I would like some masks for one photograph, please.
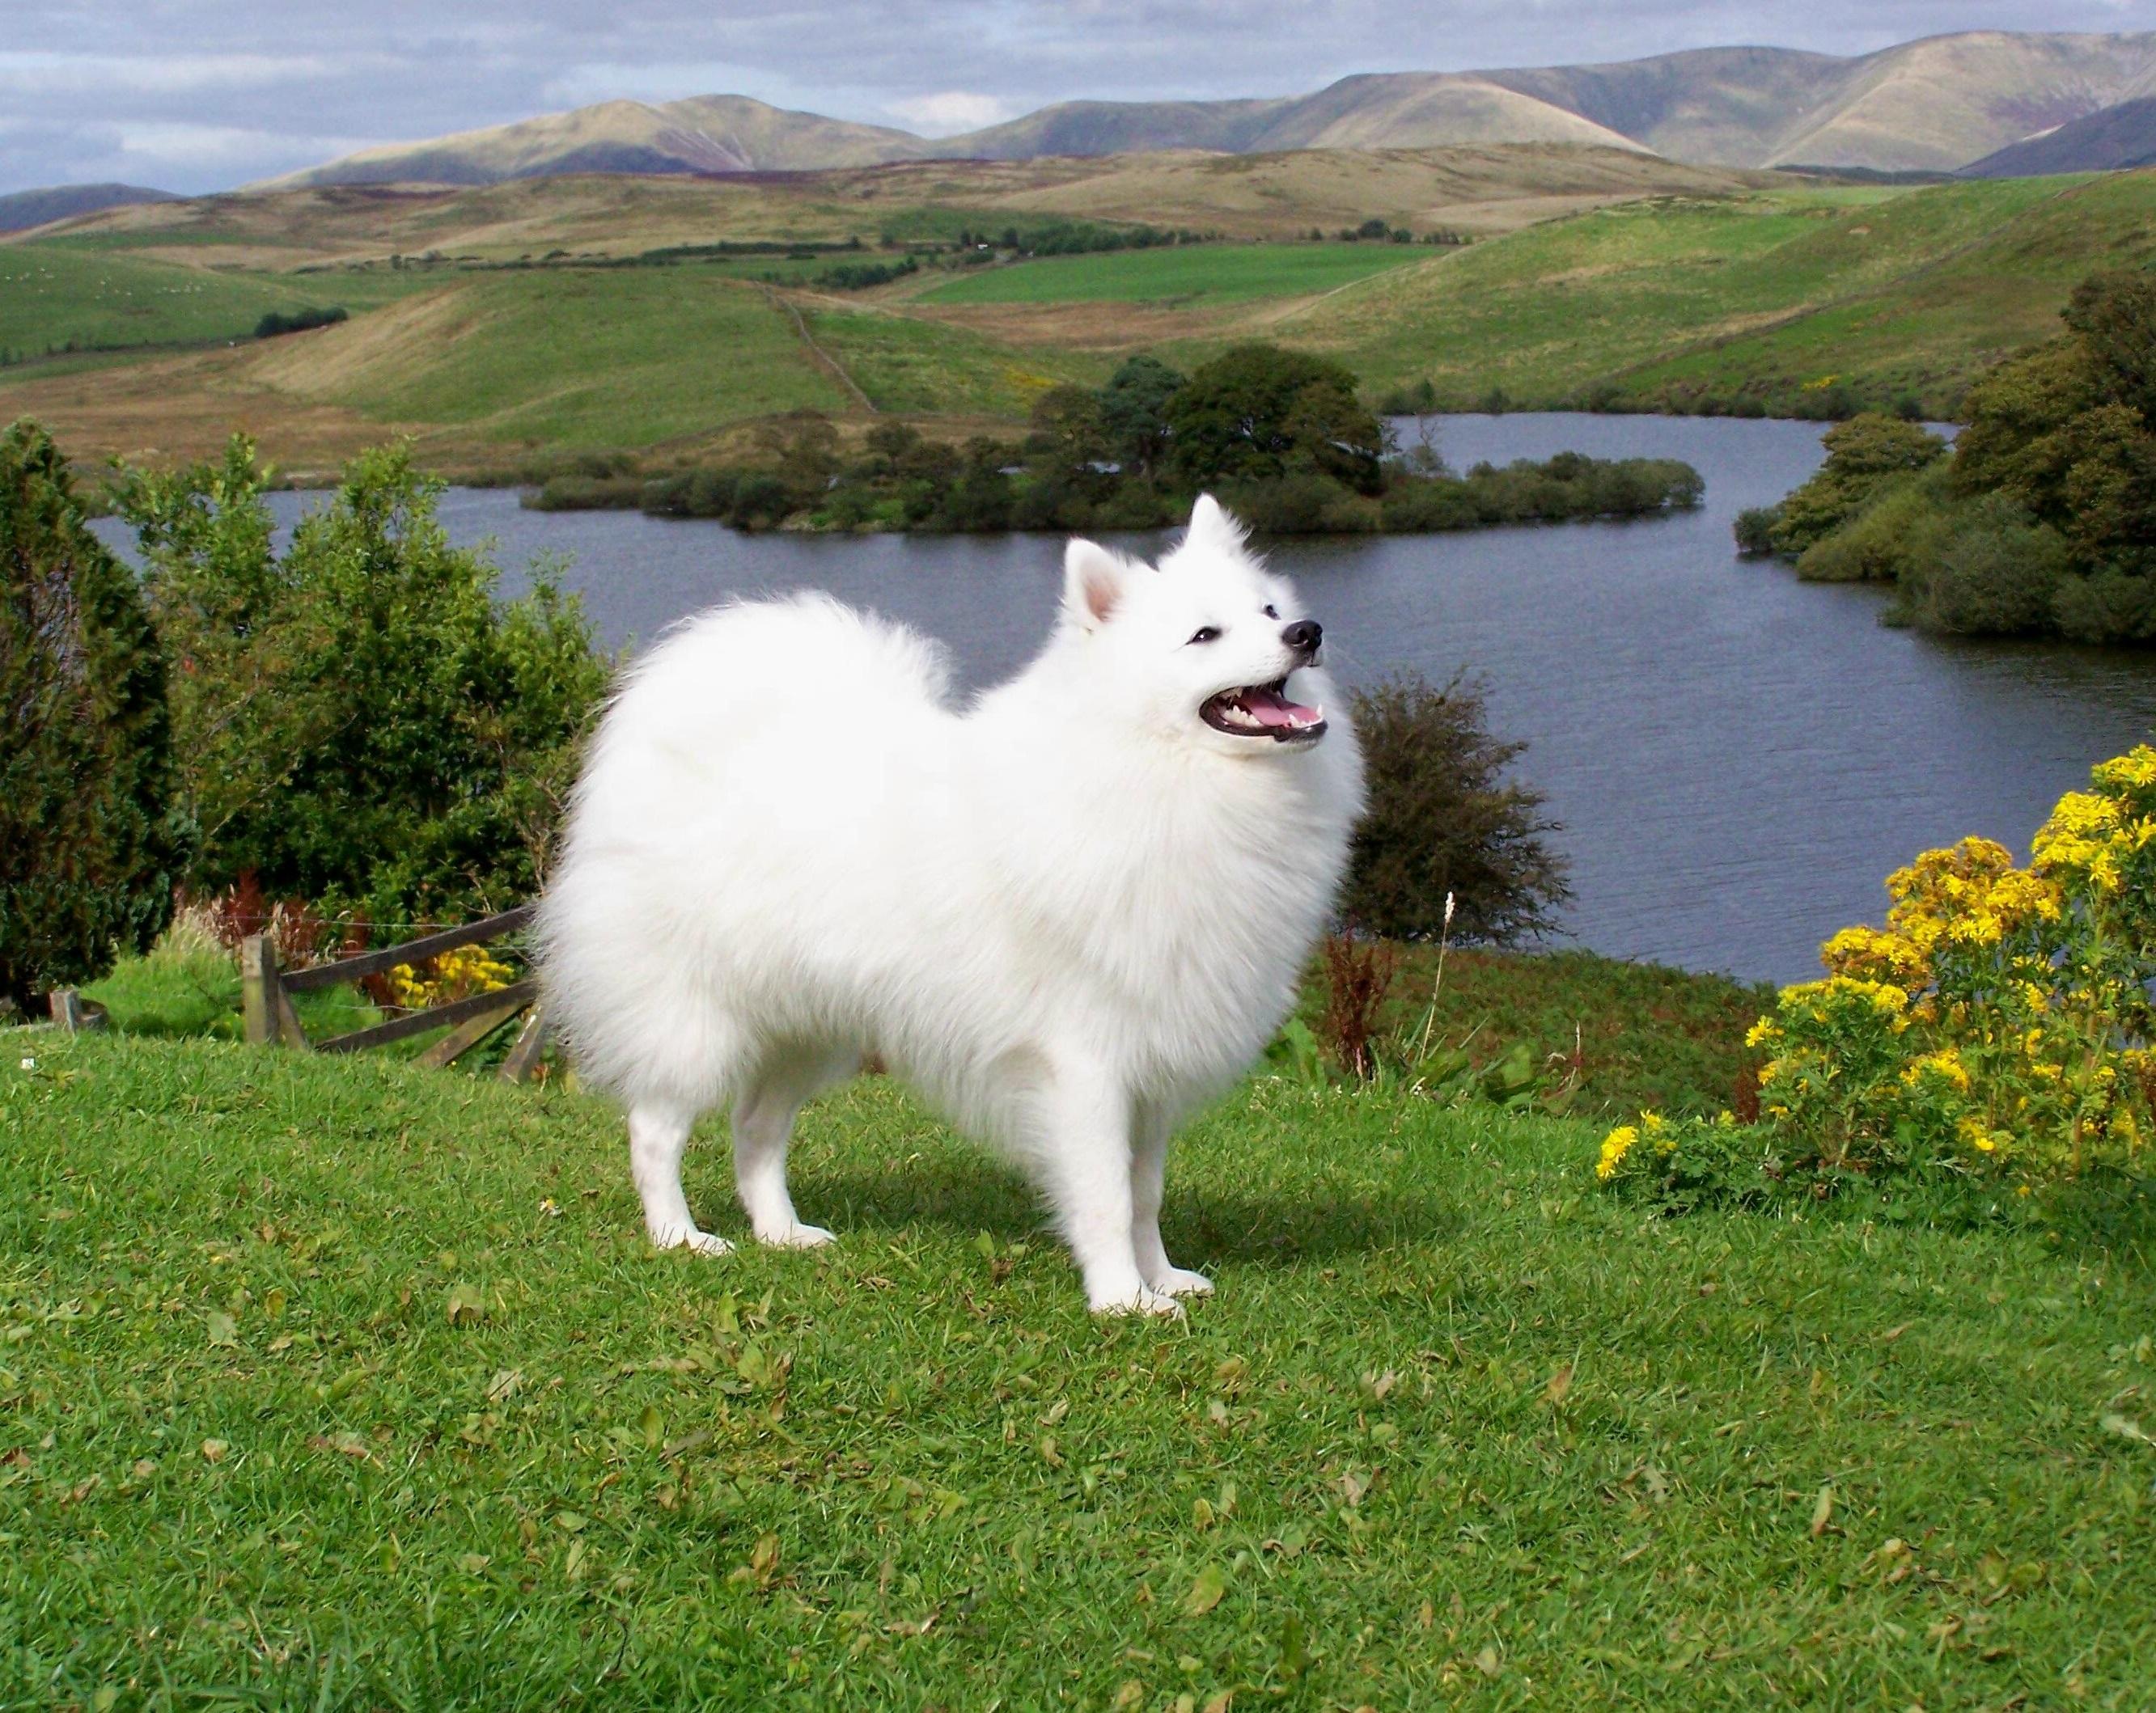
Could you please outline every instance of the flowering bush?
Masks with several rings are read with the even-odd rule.
[[[1602,1182],[1654,1181],[1672,1190],[1721,1177],[1747,1158],[1768,1177],[1941,1167],[2032,1181],[2139,1163],[2156,1095],[2149,983],[2156,976],[2156,750],[2144,746],[2094,768],[2090,791],[2067,793],[2035,835],[2030,866],[2017,869],[2005,848],[1978,837],[1923,854],[1886,882],[1892,902],[1884,928],[1845,928],[1821,948],[1826,978],[1785,988],[1747,1039],[1772,1055],[1760,1073],[1760,1123],[1666,1126],[1621,1126],[1605,1139],[1596,1172]]]
[[[516,979],[512,968],[492,956],[484,946],[471,946],[450,951],[420,966],[398,965],[388,971],[387,978],[395,1004],[411,1009],[419,1009],[501,989]]]

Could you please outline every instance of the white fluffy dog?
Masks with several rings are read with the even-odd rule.
[[[1288,1010],[1306,954],[1327,918],[1361,798],[1360,757],[1342,719],[1323,715],[1319,628],[1245,546],[1242,529],[1208,496],[1158,570],[1073,540],[1058,628],[1027,669],[966,705],[954,703],[939,649],[909,630],[814,595],[715,608],[676,627],[630,671],[594,740],[538,925],[550,1013],[585,1076],[626,1103],[634,1174],[653,1242],[722,1254],[730,1245],[696,1226],[680,1182],[685,1142],[700,1113],[731,1105],[737,1188],[760,1242],[814,1246],[832,1235],[798,1218],[785,1177],[788,1135],[800,1105],[875,1055],[965,1129],[1017,1159],[1045,1192],[1096,1310],[1171,1313],[1209,1281],[1169,1263],[1158,1228],[1167,1142],[1179,1122],[1244,1072]]]

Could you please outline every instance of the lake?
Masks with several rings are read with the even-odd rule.
[[[1670,519],[1273,543],[1271,562],[1299,578],[1336,673],[1351,686],[1406,667],[1440,683],[1463,671],[1483,682],[1496,734],[1527,742],[1516,774],[1546,796],[1575,890],[1561,941],[1611,954],[1784,982],[1817,974],[1816,946],[1838,926],[1882,915],[1882,877],[1923,848],[1983,832],[2020,852],[2056,796],[2084,780],[2088,767],[2156,730],[2156,655],[2043,644],[1947,642],[1880,625],[1881,590],[1799,583],[1785,567],[1738,558],[1729,529],[1737,510],[1777,500],[1816,467],[1822,425],[1768,420],[1523,413],[1432,418],[1432,439],[1455,467],[1576,449],[1600,456],[1667,455],[1691,461],[1707,480],[1702,509]],[[947,642],[968,683],[987,682],[1020,664],[1047,628],[1059,588],[1061,541],[1054,536],[747,536],[710,522],[521,510],[513,491],[454,490],[444,498],[442,519],[460,544],[492,539],[512,593],[533,555],[559,555],[606,640],[619,645],[728,595],[816,587],[905,619]],[[321,496],[278,495],[284,519]],[[1159,537],[1115,538],[1143,552]]]

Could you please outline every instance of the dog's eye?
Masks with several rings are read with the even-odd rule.
[[[1219,639],[1222,633],[1219,628],[1209,625],[1199,628],[1188,640],[1193,644],[1209,644]]]
[[[1264,616],[1270,619],[1276,619],[1279,616],[1274,606],[1267,603],[1261,610]]]

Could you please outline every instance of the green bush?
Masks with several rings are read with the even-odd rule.
[[[1455,905],[1450,932],[1454,941],[1509,944],[1553,926],[1555,910],[1569,896],[1563,862],[1544,842],[1556,825],[1543,818],[1541,795],[1503,777],[1526,746],[1497,740],[1487,731],[1482,692],[1460,679],[1440,690],[1416,674],[1400,673],[1353,695],[1351,705],[1368,774],[1368,808],[1355,835],[1342,902],[1342,915],[1358,930],[1392,939],[1435,938],[1445,926],[1448,898]]]
[[[1901,569],[1902,616],[1928,630],[1966,635],[2011,635],[2044,631],[2052,628],[2056,592],[2071,575],[2068,545],[2056,530],[2032,521],[2022,508],[2003,495],[1991,495],[1966,503],[1928,528],[1909,531],[1902,539],[1913,548]]]
[[[2060,632],[2071,640],[2092,643],[2156,643],[2156,577],[2107,568],[2084,574],[2070,574],[2061,578],[2053,590],[2053,615]]]
[[[1820,469],[1782,502],[1770,535],[1775,551],[1796,556],[1853,516],[1883,488],[1902,476],[1922,469],[1946,455],[1947,442],[1921,427],[1878,413],[1866,413],[1838,424],[1822,437],[1826,455]]]
[[[1916,574],[1935,560],[1957,505],[1948,467],[1941,460],[1914,475],[1884,486],[1859,511],[1806,548],[1796,560],[1799,577],[1814,582],[1894,582]]]
[[[165,664],[136,578],[87,530],[64,459],[44,428],[21,420],[0,434],[0,715],[7,722],[0,735],[0,1001],[26,1009],[50,988],[90,982],[110,970],[116,952],[145,951],[167,922],[187,841],[186,823],[172,801],[172,750]]]
[[[531,592],[512,603],[495,600],[495,568],[478,555],[450,546],[435,516],[441,484],[418,474],[401,444],[364,453],[348,467],[330,505],[301,521],[282,557],[272,553],[264,471],[244,437],[234,437],[222,463],[160,474],[128,472],[118,502],[141,544],[154,620],[172,657],[186,664],[173,682],[172,710],[182,798],[203,837],[190,883],[218,889],[251,872],[267,892],[362,910],[377,923],[451,920],[519,902],[534,890],[573,768],[578,742],[609,676],[578,604],[536,566]]]

